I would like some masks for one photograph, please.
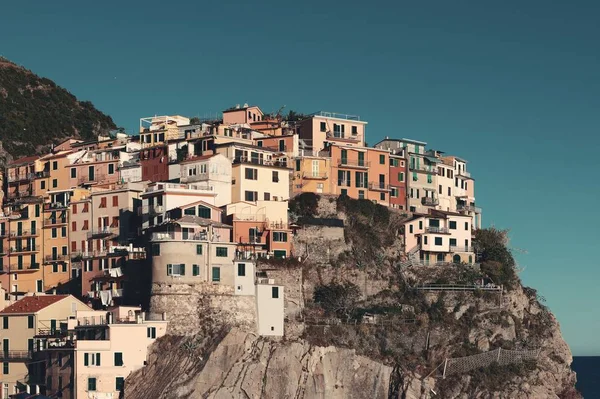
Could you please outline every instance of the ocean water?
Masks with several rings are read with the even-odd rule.
[[[577,374],[577,388],[583,395],[584,399],[600,399],[600,356],[596,356],[584,357],[578,356],[573,358],[572,368]]]

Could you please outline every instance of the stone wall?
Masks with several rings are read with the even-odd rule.
[[[214,285],[206,283],[193,285],[185,284],[156,284],[152,285],[152,296],[150,302],[150,311],[159,313],[166,312],[169,322],[168,333],[174,335],[193,335],[202,329],[203,323],[213,323],[240,327],[243,331],[256,332],[256,305],[254,296],[236,296],[232,287],[220,285]]]

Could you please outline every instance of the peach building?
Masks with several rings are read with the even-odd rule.
[[[272,137],[258,137],[254,138],[254,144],[259,147],[265,148],[283,153],[284,153],[290,158],[299,157],[299,136],[296,134],[288,134],[286,135],[280,135]]]
[[[243,106],[236,105],[236,106],[223,111],[223,122],[225,125],[240,124],[250,124],[254,122],[259,122],[263,119],[264,114],[261,109],[257,106],[248,106],[248,104],[244,104]]]
[[[140,118],[140,141],[142,148],[151,147],[164,144],[170,140],[177,139],[180,137],[179,132],[179,126],[189,125],[190,121],[189,118],[177,115],[172,116],[159,116]]]
[[[226,205],[227,221],[233,225],[233,240],[237,245],[237,253],[247,257],[265,256],[269,255],[278,258],[290,257],[292,253],[292,232],[288,224],[288,201],[261,201],[251,202],[241,201]]]
[[[50,360],[50,367],[45,370],[40,370],[41,379],[47,382],[46,394],[55,397],[60,393],[63,398],[117,398],[123,393],[124,381],[130,373],[143,367],[147,359],[148,347],[157,339],[166,334],[167,323],[165,314],[151,314],[142,312],[139,307],[118,306],[105,310],[77,309],[76,314],[68,320],[64,329],[52,339],[39,339],[37,345],[41,358]]]
[[[6,196],[7,200],[26,197],[35,195],[35,180],[43,177],[48,174],[40,169],[40,164],[36,162],[39,158],[39,156],[31,156],[27,157],[23,157],[10,162],[7,166],[6,175],[7,189]]]
[[[304,155],[294,159],[294,170],[292,176],[292,192],[295,194],[306,192],[311,192],[319,194],[334,194],[333,178],[331,174],[333,169],[332,164],[332,160],[329,156],[329,152],[324,151],[321,157],[316,154]]]
[[[88,186],[100,184],[116,183],[120,181],[118,166],[120,161],[120,150],[117,148],[101,148],[103,149],[88,150],[84,152],[68,166],[69,171],[70,187],[75,187],[84,185]]]
[[[430,265],[449,263],[464,263],[473,264],[475,260],[475,255],[472,244],[471,216],[463,214],[430,209],[428,214],[417,214],[404,223],[405,247],[407,253],[417,255],[423,264]]]
[[[367,122],[361,121],[359,116],[320,111],[312,114],[306,119],[297,122],[297,132],[300,138],[308,143],[313,149],[319,151],[325,149],[325,142],[332,142],[349,146],[365,147],[366,128]]]
[[[32,393],[40,393],[46,383],[45,379],[40,377],[45,362],[32,362],[34,355],[39,349],[35,342],[41,337],[51,337],[58,333],[70,317],[75,315],[77,311],[90,310],[86,305],[71,295],[36,295],[26,297],[0,311],[0,319],[2,319],[2,327],[1,334],[3,349],[0,355],[3,366],[3,373],[0,377],[0,383],[5,392],[7,385],[9,394],[25,391]]]

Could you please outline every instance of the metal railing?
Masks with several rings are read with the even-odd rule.
[[[439,199],[437,198],[427,197],[423,197],[421,200],[422,204],[426,206],[437,206],[439,203]]]
[[[65,254],[57,254],[55,255],[46,255],[44,258],[45,262],[62,262],[68,260],[69,260],[70,256]]]
[[[438,170],[437,167],[432,167],[424,165],[420,165],[418,166],[413,164],[408,167],[412,171],[424,172],[434,174],[438,174]]]
[[[191,234],[185,237],[182,233],[176,232],[178,233],[172,232],[156,232],[151,234],[151,241],[173,241],[171,240],[180,241],[208,241],[208,233],[201,233]]]
[[[25,252],[37,252],[41,249],[39,245],[31,246],[33,245],[27,245],[29,246],[13,247],[10,248],[10,252],[11,254],[15,254]]]
[[[241,163],[247,164],[267,166],[286,167],[287,169],[287,163],[282,161],[276,160],[266,160],[257,158],[241,157],[235,157],[233,160],[233,164],[243,164]]]
[[[13,272],[26,271],[35,270],[39,270],[40,268],[40,264],[36,262],[37,263],[31,263],[26,265],[22,265],[19,267],[18,265],[12,266],[11,266],[10,270],[11,274]]]
[[[475,252],[474,249],[474,247],[470,246],[456,246],[450,245],[449,250],[450,248],[450,252]]]
[[[45,218],[43,221],[43,225],[46,226],[57,225],[61,224],[65,224],[67,223],[67,219],[65,215],[64,217],[56,218]]]
[[[326,179],[328,178],[328,174],[325,172],[321,173],[304,173],[302,174],[302,178],[307,179]]]
[[[10,233],[10,237],[14,237],[31,236],[37,236],[38,234],[38,230],[36,229],[32,229],[34,230],[23,230],[11,231]]]
[[[369,189],[372,190],[388,191],[392,189],[391,188],[389,184],[378,182],[370,182],[369,185]]]
[[[365,168],[369,168],[370,166],[370,161],[353,160],[349,160],[344,158],[340,158],[339,160],[338,158],[338,167],[352,167]]]
[[[266,242],[263,242],[262,237],[256,236],[249,236],[243,237],[245,236],[242,236],[238,237],[238,243],[243,244],[263,244]]]
[[[63,210],[68,208],[68,205],[65,203],[54,202],[52,203],[45,203],[44,206],[44,211],[53,210]]]
[[[319,116],[327,118],[345,119],[346,120],[360,121],[360,116],[356,115],[344,114],[340,113],[321,111],[319,111],[309,115],[312,116]]]
[[[119,234],[119,230],[118,228],[106,227],[108,228],[97,229],[87,233],[88,240],[90,238],[107,237],[105,236],[117,235]]]
[[[442,227],[437,227],[429,226],[425,228],[425,232],[428,233],[438,233],[440,234],[449,233],[449,232],[448,228]]]
[[[14,350],[10,350],[8,351],[0,351],[0,360],[28,360],[32,358],[32,351]]]

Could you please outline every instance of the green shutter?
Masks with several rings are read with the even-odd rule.
[[[115,352],[114,355],[114,365],[117,366],[122,366],[123,364],[123,354],[120,352]]]
[[[180,275],[183,275],[181,276],[185,275],[185,264],[180,264]]]
[[[101,364],[101,362],[100,353],[96,353],[96,366],[100,366]]]
[[[89,364],[89,355],[88,353],[84,353],[84,366],[88,366]]]
[[[199,243],[196,247],[197,256],[198,255],[202,255],[203,251],[202,250],[202,245],[200,244]]]
[[[199,271],[199,266],[196,264],[194,264],[193,267],[193,276],[198,276],[200,274]]]
[[[147,330],[147,337],[150,338],[151,336],[150,327],[148,327]]]
[[[172,275],[172,264],[167,264],[167,274],[168,276]]]
[[[122,391],[124,387],[124,377],[116,377],[115,387],[117,391]]]

